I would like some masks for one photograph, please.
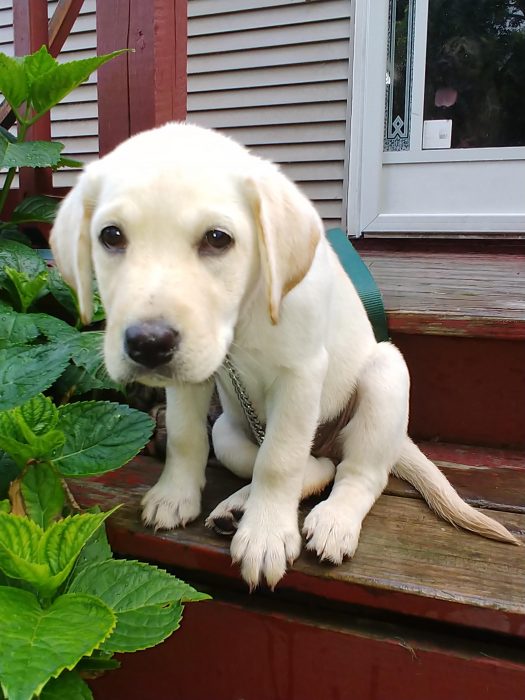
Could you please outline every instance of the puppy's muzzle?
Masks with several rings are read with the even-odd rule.
[[[129,358],[138,364],[147,368],[153,369],[169,363],[177,349],[180,341],[180,336],[178,332],[162,320],[152,320],[132,325],[126,329],[124,339],[124,349]]]

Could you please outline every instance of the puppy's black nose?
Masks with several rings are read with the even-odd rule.
[[[139,364],[149,368],[154,368],[168,363],[172,358],[179,344],[180,337],[178,332],[161,320],[154,320],[140,323],[130,326],[125,330],[124,347],[125,351],[130,358]]]

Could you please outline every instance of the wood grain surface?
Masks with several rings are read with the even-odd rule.
[[[448,253],[430,252],[378,251],[360,251],[383,295],[391,332],[458,335],[458,336],[525,338],[525,256],[521,254]]]
[[[305,551],[277,588],[275,596],[306,595],[347,604],[475,627],[525,637],[525,549],[488,540],[455,528],[441,520],[409,489],[395,481],[377,502],[364,522],[359,548],[354,558],[337,567],[318,563],[315,557]],[[98,504],[105,509],[118,503],[124,504],[109,521],[109,535],[115,550],[121,554],[155,561],[226,580],[238,590],[245,590],[236,568],[231,565],[228,540],[205,528],[203,520],[215,505],[241,485],[240,481],[217,465],[210,465],[203,500],[203,516],[184,529],[155,533],[140,523],[140,498],[159,475],[161,464],[149,458],[138,458],[125,468],[99,479],[73,481],[70,485],[82,505]],[[488,451],[484,460],[480,451],[466,459],[464,448],[441,447],[442,462],[451,481],[474,502],[481,502],[491,507],[484,511],[500,520],[519,537],[525,538],[524,493],[522,489],[524,469],[515,452],[504,458],[504,450]],[[315,501],[311,499],[301,505],[301,519]],[[495,474],[494,463],[509,462],[506,468]]]

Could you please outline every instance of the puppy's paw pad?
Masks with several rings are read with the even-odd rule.
[[[316,506],[305,519],[303,527],[303,533],[307,539],[307,549],[316,553],[321,561],[325,560],[340,565],[345,557],[352,558],[357,548],[361,526],[361,522],[357,522],[347,510],[342,510],[328,501],[324,501]]]
[[[238,527],[245,510],[245,505],[250,492],[250,487],[246,486],[239,490],[223,501],[212,511],[206,520],[206,526],[215,530],[218,534],[230,536],[234,534]]]
[[[147,492],[142,501],[143,510],[142,519],[145,525],[152,526],[156,529],[168,530],[183,526],[196,519],[200,513],[200,492],[182,492],[174,488],[167,489],[157,484],[151,490]]]
[[[234,510],[223,514],[214,516],[211,513],[205,522],[206,527],[213,529],[218,535],[230,536],[234,535],[238,527],[243,514],[243,512],[238,510]]]

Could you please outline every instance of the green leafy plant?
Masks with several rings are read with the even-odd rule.
[[[49,397],[39,393],[23,403],[0,412],[0,469],[8,469],[11,480],[0,502],[0,684],[5,697],[11,700],[28,700],[39,694],[55,698],[92,697],[78,670],[96,672],[114,667],[113,653],[131,652],[157,645],[179,627],[184,603],[209,598],[173,576],[153,566],[136,561],[114,560],[103,529],[104,522],[113,512],[80,512],[68,497],[69,491],[64,479],[100,474],[119,467],[139,452],[151,434],[153,422],[146,414],[126,406],[108,402],[81,402],[57,407]],[[24,382],[19,395],[27,390]]]
[[[209,598],[165,571],[141,562],[113,559],[103,522],[114,512],[80,511],[65,480],[98,475],[119,468],[137,454],[150,438],[154,423],[146,414],[114,401],[67,401],[83,393],[118,389],[103,369],[100,330],[81,331],[76,295],[38,253],[22,243],[8,239],[22,223],[53,221],[56,201],[39,197],[26,199],[15,210],[10,221],[0,223],[0,699],[23,700],[39,697],[44,700],[89,700],[93,696],[84,678],[118,667],[113,654],[141,650],[158,644],[179,627],[184,603]],[[0,54],[0,90],[14,109],[18,124],[17,137],[0,128],[0,165],[9,169],[0,196],[0,217],[17,168],[78,165],[61,157],[62,144],[24,141],[28,127],[99,66],[119,53],[59,65],[43,48],[31,56],[15,60]],[[52,302],[70,322],[43,312]],[[98,321],[104,317],[100,301],[95,299]]]
[[[38,252],[19,242],[0,239],[0,410],[7,409],[24,397],[28,399],[37,391],[44,391],[54,384],[53,393],[60,403],[74,396],[95,391],[108,390],[117,391],[121,389],[107,374],[102,358],[103,333],[97,329],[82,332],[76,296],[71,288],[64,282],[55,268],[48,267]],[[98,296],[95,296],[95,322],[101,321],[105,316]],[[53,305],[61,309],[62,319],[40,311]],[[27,389],[24,394],[20,395],[24,376]],[[17,378],[21,380],[14,391],[12,380]]]
[[[105,63],[124,52],[120,51],[87,59],[60,63],[53,58],[43,45],[36,53],[20,58],[12,58],[0,52],[0,91],[8,102],[15,116],[17,125],[16,136],[0,126],[0,169],[8,169],[0,195],[0,219],[3,219],[3,212],[12,183],[18,169],[22,167],[79,167],[82,163],[62,156],[63,144],[58,142],[36,141],[27,141],[27,134],[30,127],[75,88],[87,79],[91,73]],[[27,198],[15,208],[10,221],[1,221],[0,233],[10,238],[18,225],[32,222],[47,223],[52,222],[57,204],[56,198],[38,195]]]

